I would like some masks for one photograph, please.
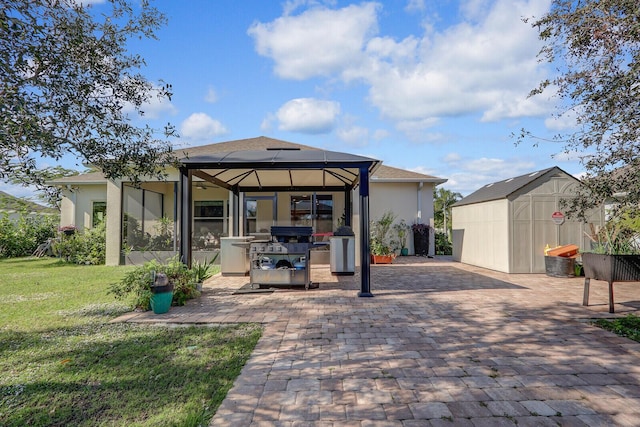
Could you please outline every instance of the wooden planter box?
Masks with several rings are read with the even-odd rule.
[[[635,282],[640,281],[640,255],[610,255],[604,254],[584,253],[582,256],[583,268],[585,277],[583,305],[588,306],[590,279],[602,280],[607,282],[609,286],[609,312],[614,314],[614,303],[613,282]]]

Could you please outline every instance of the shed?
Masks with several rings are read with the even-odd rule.
[[[508,273],[545,273],[544,249],[548,245],[552,247],[568,244],[576,244],[582,249],[590,248],[590,240],[587,233],[590,229],[587,223],[566,217],[562,211],[561,200],[573,197],[581,181],[557,167],[546,169],[488,184],[454,204],[452,208],[453,248],[453,260],[468,264]],[[589,215],[589,222],[601,226],[604,216],[603,209],[594,209]]]

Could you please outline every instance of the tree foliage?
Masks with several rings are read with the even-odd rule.
[[[462,198],[462,194],[440,187],[434,191],[434,227],[444,231],[445,236],[449,237],[452,224],[451,219],[451,206]]]
[[[640,100],[640,3],[636,0],[601,0],[597,1],[553,0],[550,11],[542,17],[531,22],[545,44],[539,54],[540,60],[550,62],[559,71],[555,76],[542,82],[530,95],[538,95],[547,89],[554,91],[561,102],[556,116],[568,114],[576,117],[576,127],[569,132],[556,135],[554,139],[563,143],[565,152],[579,154],[586,171],[578,197],[569,203],[568,213],[584,219],[587,209],[613,198],[622,209],[637,208],[640,198]],[[525,130],[521,137],[529,135]]]
[[[97,10],[76,0],[4,0],[0,5],[0,178],[41,186],[48,177],[36,165],[37,158],[56,161],[71,153],[103,171],[107,178],[127,177],[135,182],[144,176],[162,176],[162,165],[174,159],[168,137],[174,133],[170,124],[161,130],[135,125],[132,121],[143,114],[144,104],[154,97],[171,99],[170,86],[161,82],[157,85],[146,80],[138,71],[145,63],[140,55],[127,53],[126,46],[130,38],[155,37],[154,32],[166,22],[165,17],[145,0],[139,3],[126,0],[109,0]]]

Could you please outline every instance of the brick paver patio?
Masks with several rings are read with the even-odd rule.
[[[583,426],[640,426],[640,344],[589,325],[587,319],[612,316],[608,313],[606,283],[593,281],[589,308],[581,306],[583,280],[550,278],[545,275],[509,275],[438,259],[403,257],[390,266],[372,266],[371,288],[375,298],[358,298],[359,277],[332,277],[325,267],[313,269],[313,278],[321,282],[318,290],[278,290],[273,293],[232,295],[249,279],[217,276],[208,282],[202,297],[184,307],[173,307],[168,314],[131,313],[117,320],[136,322],[199,323],[259,322],[264,325],[264,335],[212,421],[211,426]],[[640,286],[636,283],[616,284],[616,316],[637,312],[640,307]]]

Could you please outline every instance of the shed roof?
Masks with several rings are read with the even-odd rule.
[[[520,189],[544,176],[548,176],[560,173],[573,177],[572,176],[556,166],[545,169],[485,185],[476,191],[470,194],[454,204],[453,207],[467,205],[502,199],[506,198]]]

